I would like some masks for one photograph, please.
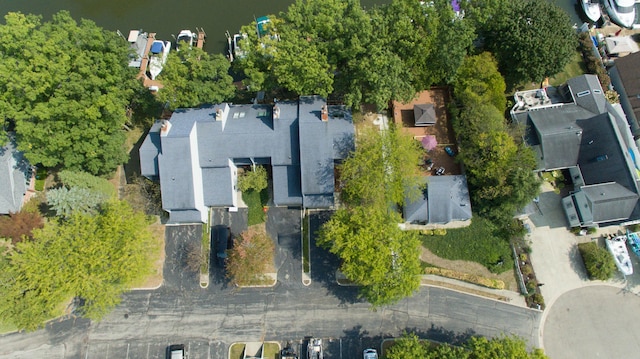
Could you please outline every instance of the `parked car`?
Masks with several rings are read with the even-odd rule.
[[[445,146],[445,151],[449,156],[453,157],[455,156],[455,152],[452,148],[447,146],[446,148]]]
[[[215,227],[215,231],[212,232],[215,233],[216,253],[216,262],[219,267],[224,267],[226,263],[227,257],[227,250],[229,249],[231,242],[231,233],[229,227],[224,226],[220,225]]]
[[[376,350],[374,349],[368,348],[370,349],[365,349],[363,353],[363,359],[378,359],[378,355]]]
[[[173,344],[175,345],[170,345],[167,349],[167,359],[183,359],[186,357],[185,354],[185,348],[184,344]]]

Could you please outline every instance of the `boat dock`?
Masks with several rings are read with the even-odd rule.
[[[204,45],[206,36],[206,34],[202,28],[198,29],[199,28],[196,28],[197,32],[197,40],[196,47],[202,49]]]
[[[143,79],[143,86],[152,89],[154,92],[163,87],[162,83],[156,80],[152,80],[146,73],[150,58],[149,59],[149,55],[153,42],[155,41],[156,33],[149,33],[147,39],[148,39],[145,50],[144,55],[141,61],[140,70],[137,79]]]

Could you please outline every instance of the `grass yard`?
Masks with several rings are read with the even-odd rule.
[[[43,168],[38,168],[36,172],[35,190],[38,191],[43,191],[45,186],[45,181],[48,174],[47,170]]]
[[[268,200],[268,190],[264,189],[263,191],[257,192],[253,190],[249,190],[242,193],[243,200],[248,207],[248,224],[249,226],[257,224],[264,223],[266,219],[266,215],[264,212],[263,207],[267,204]]]
[[[558,86],[564,84],[569,79],[583,74],[587,72],[586,66],[581,55],[580,51],[576,50],[573,55],[569,63],[565,67],[563,71],[549,79],[550,85],[554,86]]]
[[[16,331],[18,330],[18,328],[12,324],[0,321],[0,334],[3,334]]]
[[[513,265],[510,246],[507,240],[497,235],[497,228],[487,220],[477,217],[473,217],[471,226],[464,228],[452,229],[448,229],[446,235],[442,236],[421,235],[420,237],[424,246],[439,257],[452,260],[464,260],[476,262],[482,265],[494,273],[502,273],[512,269]]]

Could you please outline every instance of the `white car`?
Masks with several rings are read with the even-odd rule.
[[[363,353],[363,359],[378,359],[378,355],[376,350],[371,348],[369,349],[365,349]]]

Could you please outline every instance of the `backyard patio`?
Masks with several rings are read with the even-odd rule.
[[[393,115],[395,123],[405,131],[413,136],[416,140],[421,141],[422,148],[432,148],[429,150],[425,149],[425,161],[430,160],[433,166],[425,165],[423,170],[425,174],[434,174],[438,168],[444,167],[444,175],[456,175],[461,174],[461,168],[454,158],[446,153],[445,148],[449,147],[457,154],[457,149],[455,138],[448,114],[445,107],[449,101],[448,89],[439,87],[419,93],[413,101],[407,103],[393,102]],[[434,136],[436,144],[434,148],[432,139],[426,136]],[[416,115],[421,116],[416,119]]]

